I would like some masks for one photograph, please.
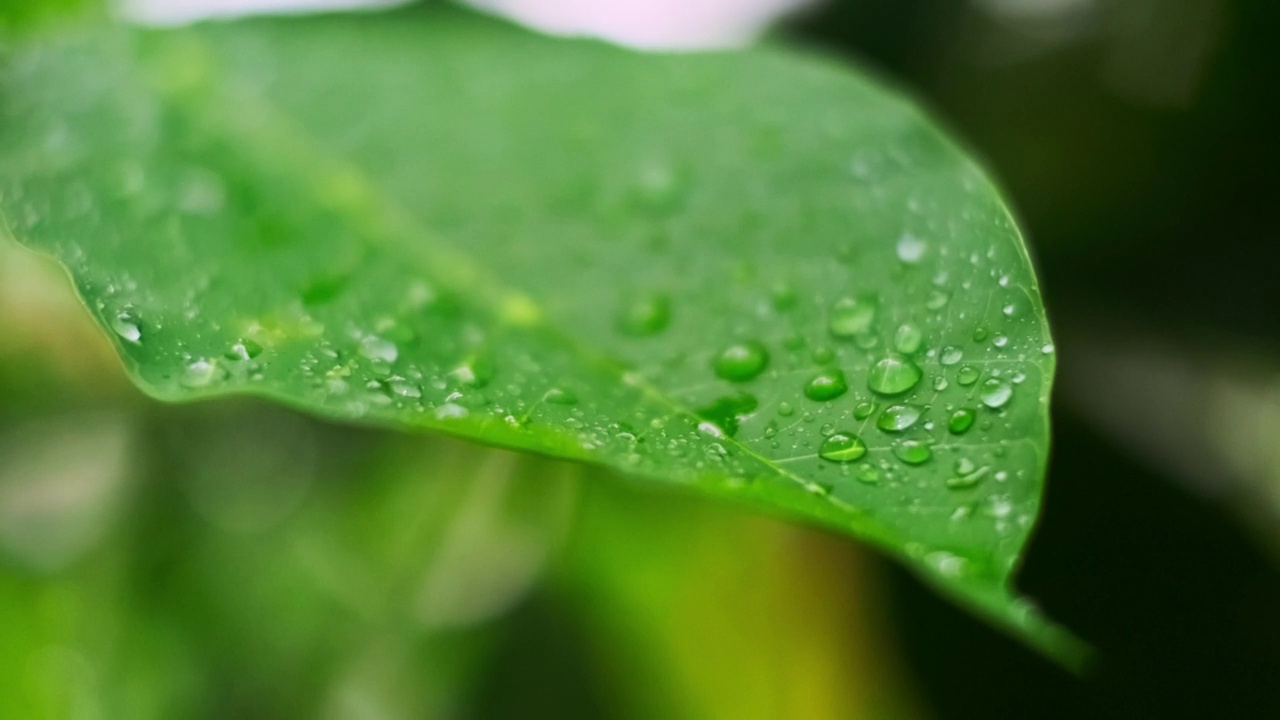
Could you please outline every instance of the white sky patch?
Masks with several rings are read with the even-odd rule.
[[[472,6],[554,35],[593,37],[636,48],[688,50],[742,45],[751,41],[780,16],[814,0],[467,0]],[[285,14],[335,10],[372,9],[404,4],[406,0],[116,0],[121,13],[130,20],[148,25],[179,25],[210,18],[226,18],[257,14]]]

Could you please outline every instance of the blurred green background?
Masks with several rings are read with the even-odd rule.
[[[322,423],[255,401],[162,407],[134,391],[59,272],[7,241],[0,242],[0,717],[7,718],[769,718],[1278,717],[1280,701],[1280,243],[1273,214],[1280,198],[1274,103],[1280,56],[1273,38],[1280,8],[1270,0],[845,0],[795,17],[777,34],[864,61],[926,103],[1001,177],[1032,238],[1062,361],[1046,512],[1019,579],[1020,588],[1099,649],[1093,673],[1076,679],[933,594],[904,571],[851,541],[577,467],[453,442]]]

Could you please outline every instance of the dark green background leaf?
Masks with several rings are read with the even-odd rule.
[[[454,9],[429,7],[372,15],[248,21],[163,32],[91,29],[65,33],[7,54],[0,86],[0,202],[15,237],[61,260],[144,390],[171,401],[242,392],[262,395],[331,417],[443,431],[494,444],[604,464],[644,478],[690,486],[859,535],[907,561],[940,588],[1061,657],[1077,657],[1077,645],[1010,592],[1008,580],[1037,515],[1047,448],[1047,405],[1054,357],[1034,275],[1015,224],[990,182],[915,108],[835,62],[775,48],[712,54],[644,56],[594,43],[547,39]]]

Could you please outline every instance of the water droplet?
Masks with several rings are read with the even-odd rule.
[[[955,468],[956,475],[946,481],[946,487],[953,489],[966,489],[974,487],[990,472],[990,467],[986,466],[978,467],[970,460],[966,458],[957,461]]]
[[[881,479],[881,473],[874,465],[868,464],[864,464],[859,466],[855,473],[855,478],[860,482],[867,484],[878,484]]]
[[[935,391],[940,392],[946,390],[949,385],[947,380],[944,376],[938,375],[933,382],[933,387]]]
[[[947,346],[942,351],[940,357],[940,363],[945,366],[950,366],[959,363],[963,357],[963,350],[955,346]]]
[[[361,355],[370,360],[388,363],[394,363],[398,357],[398,347],[390,341],[379,337],[370,335],[365,337],[361,341],[359,351]]]
[[[1017,312],[1017,306],[1011,303],[1006,305],[1002,309],[1002,313],[1007,317],[1014,317]]]
[[[769,360],[768,352],[761,343],[753,341],[746,341],[731,345],[723,350],[715,359],[713,365],[715,374],[723,379],[735,382],[745,382],[756,378],[767,367]]]
[[[923,331],[917,326],[910,323],[905,323],[898,328],[895,335],[894,342],[894,346],[897,351],[909,355],[917,352],[920,348],[923,342]]]
[[[985,341],[988,336],[990,331],[984,327],[980,327],[975,329],[972,336],[973,342],[980,342]]]
[[[1002,335],[996,335],[993,340],[993,345],[998,348],[1005,348],[1008,344],[1009,340],[1007,336],[1000,334]]]
[[[957,435],[963,434],[969,430],[973,425],[976,419],[976,413],[970,409],[957,409],[950,417],[948,423],[948,428],[951,433]]]
[[[923,257],[927,250],[927,242],[908,233],[904,233],[899,239],[896,246],[896,252],[899,259],[903,262],[909,264],[914,264],[919,262]]]
[[[857,298],[844,298],[834,303],[829,312],[829,331],[835,337],[843,339],[851,338],[868,333],[871,329],[876,316],[878,304],[878,298],[873,295],[864,295]]]
[[[422,394],[421,389],[415,384],[403,379],[398,378],[391,380],[388,386],[392,393],[400,397],[414,399],[421,398]]]
[[[186,366],[180,381],[184,387],[195,389],[209,387],[221,378],[221,370],[215,363],[205,359],[199,359]]]
[[[813,352],[812,358],[815,363],[822,364],[830,363],[834,359],[835,355],[834,351],[830,347],[817,347]]]
[[[544,399],[547,403],[559,405],[575,405],[579,402],[577,396],[571,391],[560,388],[552,388],[545,393]]]
[[[241,362],[256,358],[263,352],[262,346],[252,340],[247,339],[243,339],[232,345],[230,349],[225,353],[225,357],[230,360]]]
[[[765,426],[764,435],[767,438],[774,438],[778,433],[779,429],[776,421],[772,420]]]
[[[856,405],[853,412],[855,419],[864,420],[874,413],[877,408],[876,403],[865,401]]]
[[[1041,349],[1042,354],[1049,355],[1054,354],[1055,350],[1055,346],[1052,344],[1045,344]]]
[[[977,381],[980,376],[980,372],[973,366],[964,366],[959,369],[956,378],[958,383],[963,386],[971,386]]]
[[[857,436],[850,433],[836,433],[824,439],[819,450],[819,456],[825,460],[838,463],[851,463],[863,457],[867,451],[867,445]]]
[[[111,326],[114,332],[120,337],[126,341],[132,343],[139,343],[142,335],[139,320],[131,313],[127,311],[120,313],[113,318],[111,322]]]
[[[666,329],[671,319],[670,299],[662,295],[650,295],[636,300],[623,308],[617,319],[617,328],[627,335],[642,337],[655,335]]]
[[[819,430],[819,434],[824,437],[830,436],[835,432],[835,428],[834,424],[828,423],[824,423]]]
[[[950,295],[946,291],[940,290],[932,290],[926,300],[926,308],[932,311],[938,311],[944,308],[949,303]]]
[[[475,388],[483,388],[489,384],[495,373],[492,363],[483,357],[473,357],[452,370],[449,375],[462,384]]]
[[[785,417],[791,417],[794,413],[794,408],[789,402],[781,402],[778,404],[777,411],[778,415]]]
[[[893,452],[896,457],[903,462],[910,465],[920,465],[929,461],[932,456],[932,450],[926,443],[918,441],[914,441],[908,440],[895,445]]]
[[[697,415],[723,432],[724,436],[731,437],[735,436],[744,417],[754,412],[758,406],[758,401],[754,396],[744,393],[738,393],[733,395],[718,398],[709,405],[698,410]]]
[[[1006,288],[1010,286],[1012,282],[1011,276],[1006,274],[1001,276],[998,281],[999,286]]]
[[[434,415],[436,419],[443,420],[449,420],[466,418],[469,414],[469,410],[466,407],[450,402],[442,405],[435,410]]]
[[[847,390],[847,385],[843,371],[839,369],[830,369],[822,372],[812,378],[806,385],[804,389],[805,396],[812,400],[819,401],[830,401],[844,394]]]
[[[785,312],[795,307],[798,297],[794,288],[786,284],[779,284],[774,287],[770,296],[771,303],[774,309],[779,312]]]
[[[999,409],[1007,405],[1013,395],[1013,386],[999,378],[990,378],[982,384],[980,398],[983,404],[992,409]]]
[[[912,405],[893,405],[885,409],[877,419],[876,424],[879,429],[888,432],[902,432],[914,426],[921,416],[922,409]]]
[[[871,369],[868,376],[868,386],[872,391],[884,395],[898,395],[908,392],[918,384],[923,376],[922,370],[908,358],[897,355],[889,355],[878,362]]]

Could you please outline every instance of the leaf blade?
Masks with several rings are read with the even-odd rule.
[[[3,110],[14,121],[0,139],[0,191],[16,236],[61,260],[144,389],[166,401],[251,392],[331,417],[443,431],[498,445],[603,464],[633,475],[686,485],[850,532],[902,558],[939,588],[1063,657],[1078,657],[1079,646],[1012,596],[1007,582],[1036,517],[1048,443],[1047,404],[1054,363],[1036,280],[1017,227],[990,182],[917,111],[865,79],[826,61],[778,49],[681,56],[642,56],[592,43],[548,40],[455,10],[418,8],[371,16],[251,21],[164,32],[87,30],[6,61]],[[839,455],[823,450],[836,434],[858,438],[866,449]],[[981,417],[976,427],[951,432],[949,415],[962,409]]]

